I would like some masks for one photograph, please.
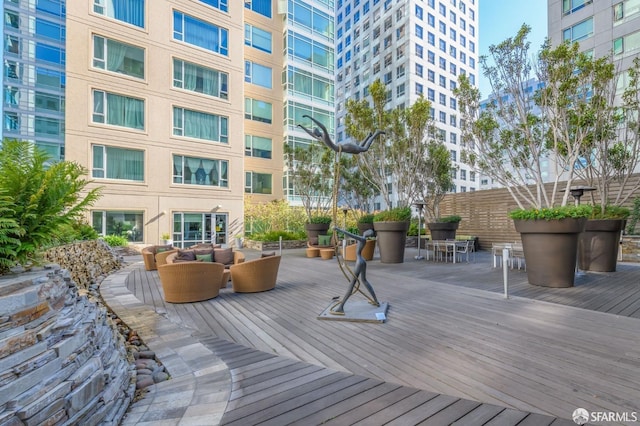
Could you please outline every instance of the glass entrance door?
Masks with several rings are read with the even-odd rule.
[[[228,215],[224,213],[198,213],[178,212],[173,214],[173,238],[174,246],[182,248],[186,248],[199,243],[204,243],[227,244],[227,231]]]

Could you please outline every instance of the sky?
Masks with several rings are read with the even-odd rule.
[[[530,51],[535,54],[539,49],[547,35],[547,0],[479,0],[479,55],[489,55],[489,46],[498,44],[506,39],[515,35],[524,22],[532,28],[528,38],[531,43]],[[488,82],[482,74],[482,70],[479,65],[477,70],[482,99],[486,98],[490,93],[490,88]]]

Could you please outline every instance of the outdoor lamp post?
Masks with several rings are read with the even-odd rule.
[[[346,224],[347,214],[349,210],[349,208],[347,207],[343,207],[342,210],[344,216],[343,221],[343,229],[347,230],[346,229]]]
[[[423,203],[414,203],[414,205],[418,208],[419,214],[418,219],[418,240],[417,238],[418,246],[418,253],[415,257],[416,260],[420,260],[425,258],[421,255],[421,224],[422,210],[425,204]]]

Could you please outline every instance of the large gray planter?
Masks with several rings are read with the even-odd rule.
[[[330,224],[318,223],[320,224],[312,223],[305,223],[305,229],[308,239],[314,237],[318,238],[318,235],[326,235],[330,227]]]
[[[455,239],[456,235],[456,231],[459,225],[459,222],[433,222],[431,223],[427,223],[428,228],[429,228],[432,240],[451,240]]]
[[[567,218],[556,220],[514,220],[515,228],[521,235],[529,284],[557,288],[572,287],[574,283],[577,256],[578,236],[583,231],[587,218]]]
[[[374,230],[374,228],[373,223],[357,223],[357,227],[360,235],[363,235],[365,231],[369,229]]]
[[[625,223],[624,219],[601,219],[587,221],[583,232],[580,236],[578,246],[578,267],[580,270],[600,272],[614,272],[616,268],[621,233]]]
[[[403,263],[407,232],[409,228],[409,222],[398,222],[384,221],[382,222],[374,222],[374,229],[376,233],[377,241],[380,253],[380,259],[382,263]]]

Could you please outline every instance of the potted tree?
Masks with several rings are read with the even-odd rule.
[[[606,78],[599,79],[591,88],[591,96],[602,101],[603,105],[598,114],[589,118],[594,127],[593,136],[584,147],[584,153],[582,157],[582,167],[577,170],[577,174],[595,191],[591,192],[591,202],[594,206],[593,214],[585,226],[585,232],[581,235],[578,256],[580,270],[611,272],[616,270],[617,258],[621,233],[625,226],[626,219],[629,215],[629,210],[622,207],[640,187],[640,182],[632,176],[640,161],[640,121],[638,114],[640,103],[640,59],[636,58],[628,71],[629,80],[620,104],[613,103],[617,90],[613,63],[609,58]],[[614,182],[617,186],[615,191],[611,189]]]
[[[357,224],[358,230],[361,236],[365,231],[369,229],[374,229],[373,225],[374,215],[369,213],[365,214],[364,214],[358,219]]]
[[[519,208],[510,214],[516,229],[521,234],[529,284],[554,287],[573,287],[577,255],[577,239],[591,210],[586,206],[568,206],[570,191],[575,181],[575,169],[596,128],[594,122],[584,118],[597,116],[602,106],[602,100],[590,97],[588,92],[598,80],[608,76],[608,63],[592,58],[580,51],[578,44],[563,43],[553,49],[547,40],[534,60],[529,53],[529,43],[526,39],[531,29],[524,24],[516,35],[497,45],[490,46],[490,56],[482,60],[483,73],[489,78],[493,91],[488,102],[480,108],[480,93],[464,74],[459,79],[459,88],[455,91],[460,107],[463,132],[462,142],[466,147],[462,154],[462,159],[481,173],[506,187]],[[528,90],[536,78],[541,84],[533,85],[534,90]]]
[[[380,252],[380,258],[382,263],[403,263],[406,239],[411,217],[411,209],[408,207],[398,207],[393,209],[388,210],[375,214],[373,222],[374,229],[376,233],[378,245]]]
[[[432,240],[451,240],[455,239],[456,235],[456,231],[458,227],[461,220],[461,216],[456,215],[447,216],[438,218],[435,222],[431,222],[427,224],[430,231]]]
[[[307,234],[308,239],[316,238],[317,240],[318,235],[326,235],[330,227],[332,220],[331,216],[323,215],[313,215],[305,225],[305,230]]]

